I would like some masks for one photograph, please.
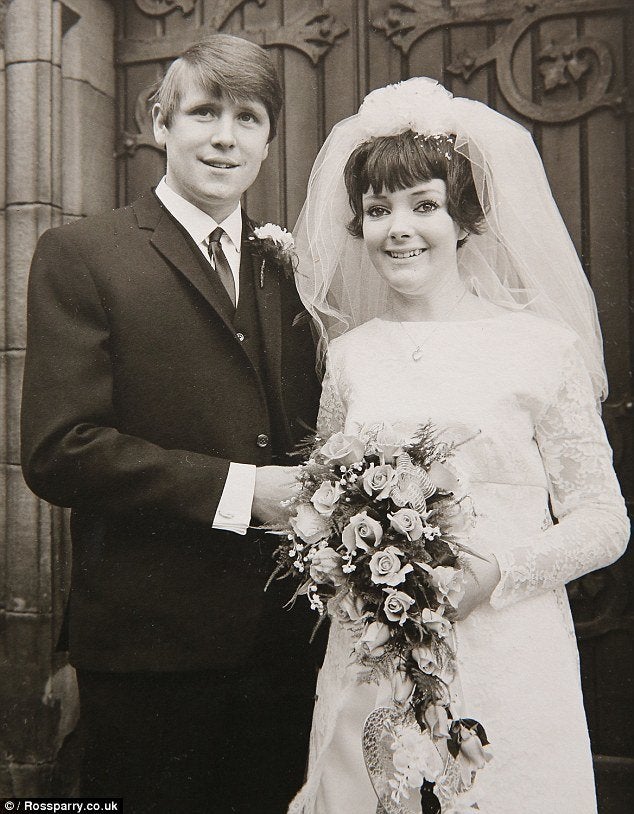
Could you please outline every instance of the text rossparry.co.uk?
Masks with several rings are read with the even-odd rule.
[[[123,814],[123,800],[119,798],[85,799],[71,798],[6,798],[0,800],[0,814],[4,812],[60,812],[71,812],[75,814],[83,814],[99,812],[116,812],[116,814]]]

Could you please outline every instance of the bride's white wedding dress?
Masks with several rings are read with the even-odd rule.
[[[374,319],[331,343],[318,429],[324,438],[339,430],[353,435],[364,425],[385,421],[410,437],[421,423],[431,419],[447,441],[474,437],[458,449],[451,461],[465,477],[477,516],[470,546],[495,553],[503,575],[490,601],[456,625],[463,714],[483,723],[495,758],[478,773],[472,796],[484,814],[592,814],[596,809],[591,755],[581,692],[576,642],[564,583],[611,562],[622,553],[630,533],[626,512],[611,462],[611,453],[587,375],[569,330],[525,313],[511,312],[471,322],[405,323]],[[386,698],[386,687],[357,683],[357,668],[351,659],[352,639],[349,630],[333,618],[327,654],[319,677],[307,783],[289,809],[295,814],[375,814],[377,803],[362,757],[361,734],[365,717]],[[422,359],[414,361],[411,354],[419,343]],[[559,523],[552,523],[548,498]]]

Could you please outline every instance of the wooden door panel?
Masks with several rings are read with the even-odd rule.
[[[582,254],[582,183],[579,165],[581,154],[583,125],[576,121],[551,126],[541,126],[539,134],[541,152],[554,196],[559,203],[561,213],[566,223],[578,253]],[[552,41],[567,41],[577,35],[577,22],[575,18],[567,17],[547,20],[539,26],[537,34],[539,49],[545,48]],[[579,89],[573,82],[552,90],[561,102],[567,104],[573,103],[579,98]],[[538,96],[545,95],[542,88]]]
[[[285,120],[283,111],[278,137],[271,143],[268,158],[264,163],[258,179],[245,197],[244,204],[254,219],[282,223],[286,222],[285,211],[286,162],[285,155]],[[261,7],[251,3],[236,10],[224,27],[225,32],[239,34],[243,25],[275,25],[280,19],[282,5],[281,0],[273,0]],[[281,76],[284,68],[284,53],[279,50],[272,53]]]
[[[340,2],[330,4],[333,12],[342,25],[348,29],[351,35],[341,38],[316,70],[318,80],[321,84],[323,93],[323,107],[320,125],[321,131],[318,145],[319,147],[334,125],[351,114],[365,94],[365,84],[360,88],[360,80],[363,81],[361,66],[357,61],[357,57],[365,58],[365,48],[358,49],[359,36],[362,32],[358,24],[355,3]]]
[[[412,47],[408,58],[409,66],[408,73],[412,76],[427,76],[438,80],[443,83],[447,81],[445,65],[443,41],[447,37],[446,33],[439,29],[429,33]]]

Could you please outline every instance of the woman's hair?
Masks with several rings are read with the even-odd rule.
[[[405,189],[437,178],[443,180],[447,187],[447,210],[456,224],[470,233],[479,234],[484,220],[484,213],[480,204],[473,179],[469,159],[454,150],[455,137],[451,135],[422,136],[410,130],[395,135],[375,137],[357,147],[349,157],[344,170],[344,179],[353,216],[347,228],[354,237],[362,237],[363,215],[362,196],[371,188],[377,195],[384,189],[393,192],[398,189]]]
[[[189,84],[198,85],[213,96],[226,96],[232,100],[255,99],[263,104],[267,111],[270,123],[269,141],[274,137],[283,100],[283,93],[274,64],[264,49],[257,45],[244,39],[224,34],[215,34],[190,46],[181,56],[172,63],[150,102],[159,104],[167,127],[178,109],[183,91]]]

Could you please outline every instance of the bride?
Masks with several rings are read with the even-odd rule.
[[[387,422],[408,438],[429,418],[447,440],[465,440],[452,460],[466,478],[476,517],[468,543],[481,557],[469,559],[466,591],[457,608],[455,628],[460,691],[464,710],[483,723],[494,754],[455,813],[478,809],[487,814],[596,813],[591,754],[580,686],[578,652],[564,583],[612,562],[624,551],[630,529],[597,406],[607,387],[595,302],[549,189],[539,156],[527,131],[479,102],[455,98],[433,80],[417,78],[370,93],[357,114],[335,126],[316,161],[296,234],[300,260],[298,286],[319,334],[321,360],[326,362],[318,432],[324,438],[338,431],[355,435],[366,425]],[[365,718],[384,700],[386,688],[359,681],[359,667],[350,656],[355,643],[352,627],[333,617],[326,658],[319,679],[307,782],[289,809],[294,814],[371,814],[382,810],[365,767],[361,739]],[[419,798],[411,810],[422,811]]]

